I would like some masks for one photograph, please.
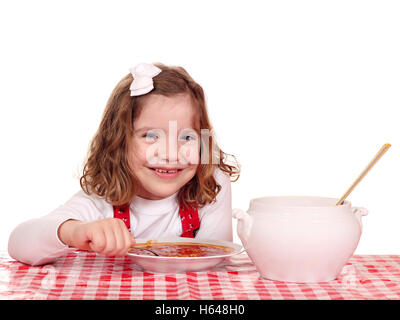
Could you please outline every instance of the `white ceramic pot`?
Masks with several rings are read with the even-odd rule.
[[[338,199],[317,197],[266,197],[262,198],[252,199],[247,213],[239,209],[233,209],[233,216],[238,219],[237,229],[238,234],[249,256],[252,260],[261,276],[268,279],[289,282],[321,282],[333,280],[338,276],[342,269],[357,247],[362,231],[361,217],[368,214],[366,208],[352,207],[349,201],[340,206],[334,206]]]

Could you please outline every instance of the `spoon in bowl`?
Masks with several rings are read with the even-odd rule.
[[[159,256],[159,254],[158,254],[152,250],[147,248],[135,246],[133,247],[132,248],[132,249],[136,249],[143,250],[150,252],[154,255],[157,256]]]
[[[353,190],[356,186],[365,176],[369,171],[383,155],[391,146],[390,144],[384,144],[382,147],[374,157],[369,163],[367,166],[361,173],[340,199],[339,199],[335,205],[337,206],[342,205],[347,197]]]

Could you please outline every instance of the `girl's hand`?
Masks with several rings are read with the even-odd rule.
[[[61,224],[58,230],[59,239],[65,244],[83,250],[89,250],[111,256],[116,256],[125,255],[130,247],[135,244],[135,240],[131,233],[130,233],[121,219],[113,218],[106,218],[100,220],[89,222],[84,222],[76,220],[68,220]]]

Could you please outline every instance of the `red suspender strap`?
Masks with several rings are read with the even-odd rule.
[[[181,203],[179,206],[179,211],[181,219],[182,227],[182,232],[181,237],[183,237],[194,238],[196,233],[200,227],[200,222],[198,212],[199,211],[195,208],[185,206]]]
[[[125,224],[128,230],[131,231],[130,224],[130,217],[129,204],[124,204],[126,205],[118,206],[113,206],[114,218],[118,218],[122,220]]]
[[[197,208],[188,207],[181,204],[179,206],[179,210],[182,226],[182,232],[181,237],[185,237],[194,238],[196,233],[200,226],[200,222]],[[129,204],[119,206],[113,206],[114,218],[122,219],[129,231],[131,231],[130,224],[130,217]]]

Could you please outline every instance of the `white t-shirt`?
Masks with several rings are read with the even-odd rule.
[[[60,241],[57,234],[59,226],[68,219],[74,219],[82,221],[91,221],[113,217],[113,207],[102,198],[95,195],[87,195],[81,190],[74,195],[70,200],[49,214],[40,218],[29,220],[18,225],[9,236],[8,251],[11,257],[21,262],[33,265],[38,265],[48,263],[74,249],[69,247]],[[130,210],[131,232],[135,238],[159,239],[173,237],[179,237],[182,232],[182,225],[179,212],[179,206],[177,192],[169,197],[159,200],[148,200],[137,196],[131,201]],[[216,202],[199,209],[200,228],[195,237],[199,239],[219,240],[232,241],[232,210],[230,177],[218,168],[213,175],[221,188],[216,198]]]

